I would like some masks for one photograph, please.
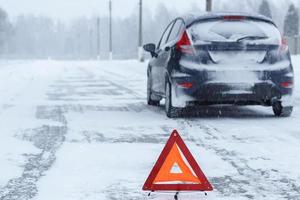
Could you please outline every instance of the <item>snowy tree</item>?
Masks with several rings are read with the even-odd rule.
[[[15,17],[11,22],[5,12],[0,8],[0,53],[2,57],[9,56],[15,58],[42,58],[77,59],[89,59],[97,57],[97,18],[100,17],[100,50],[101,58],[108,58],[109,34],[108,28],[109,20],[108,16],[101,16],[97,15],[89,17],[81,17],[68,21],[61,21],[38,15],[28,14]],[[114,16],[113,21],[113,50],[114,58],[119,59],[129,59],[136,58],[137,54],[138,36],[138,3],[133,10],[132,14],[122,18]],[[282,18],[290,5],[286,5],[286,1],[282,0],[271,4],[271,1],[265,0],[220,0],[219,4],[214,4],[214,10],[219,11],[229,11],[256,12],[260,4],[260,13],[270,17],[273,10],[272,17],[282,31],[284,26]],[[174,9],[169,8],[160,2],[153,11],[146,7],[144,8],[143,29],[143,34],[144,43],[158,43],[164,30],[171,20],[181,15]],[[200,13],[204,10],[204,4],[198,2],[190,4],[189,12]],[[298,30],[297,24],[292,17],[287,16],[286,25],[290,29]]]
[[[293,5],[295,4],[291,4],[289,8],[286,16],[284,22],[284,34],[287,36],[294,36],[299,34],[299,20],[298,9]]]
[[[272,16],[270,6],[267,0],[263,0],[260,5],[259,10],[259,14],[263,15],[267,17],[272,18]]]
[[[164,4],[160,3],[157,8],[156,11],[154,18],[154,23],[156,23],[156,30],[153,34],[153,35],[155,38],[154,42],[155,41],[159,41],[163,32],[166,28],[169,23],[170,23],[173,18],[172,14],[170,12],[166,7]]]
[[[8,39],[9,35],[10,27],[8,20],[7,14],[4,10],[0,8],[0,49],[1,53],[3,53],[5,46],[6,43],[5,43]]]

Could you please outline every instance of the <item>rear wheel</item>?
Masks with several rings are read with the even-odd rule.
[[[166,91],[165,106],[165,110],[167,117],[171,118],[175,118],[180,116],[181,109],[176,107],[173,107],[172,102],[172,88],[171,83],[167,82],[166,85]]]
[[[277,101],[279,102],[276,102],[272,105],[274,114],[276,115],[274,116],[281,117],[290,117],[293,111],[293,107],[292,106],[284,107],[283,107],[281,102]]]
[[[162,100],[158,97],[157,96],[154,100],[153,97],[155,96],[152,91],[152,81],[150,77],[148,77],[147,82],[147,101],[148,105],[155,106],[159,106],[160,104],[160,100]]]

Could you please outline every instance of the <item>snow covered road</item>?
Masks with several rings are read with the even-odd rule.
[[[0,196],[1,200],[75,200],[160,199],[172,199],[174,194],[153,193],[149,198],[141,188],[171,132],[175,128],[179,131],[215,189],[206,197],[201,193],[188,193],[180,194],[180,199],[300,199],[300,84],[297,80],[300,75],[300,57],[293,57],[296,73],[296,107],[292,118],[274,118],[271,108],[257,107],[212,107],[201,110],[189,119],[168,119],[165,115],[163,107],[158,108],[146,106],[146,65],[132,61],[94,62],[24,61],[0,61],[0,68]]]

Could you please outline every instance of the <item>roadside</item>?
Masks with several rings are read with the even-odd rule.
[[[146,72],[145,64],[133,61],[93,62],[61,62],[44,61],[19,63],[0,68],[1,85],[0,90],[8,98],[1,100],[0,111],[0,129],[4,132],[0,136],[0,148],[1,170],[3,175],[0,179],[0,199],[60,199],[65,200],[86,199],[161,199],[161,195],[154,194],[149,197],[140,190],[144,182],[171,132],[175,127],[180,132],[205,173],[215,187],[215,191],[209,194],[208,199],[266,199],[298,199],[300,192],[299,154],[299,142],[300,138],[298,124],[300,112],[297,106],[293,117],[285,119],[274,118],[270,108],[256,107],[239,107],[211,108],[203,110],[195,117],[188,119],[168,119],[165,115],[163,107],[156,108],[147,106],[145,100],[146,82],[145,78]],[[181,199],[190,199],[199,198],[202,194],[182,194]],[[297,80],[296,105],[300,104],[300,90]],[[293,57],[294,64],[300,63],[300,57]],[[300,77],[300,68],[295,66],[297,77]],[[164,194],[163,197],[171,197],[175,194]]]

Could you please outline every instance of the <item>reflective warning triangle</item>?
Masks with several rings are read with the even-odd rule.
[[[142,190],[153,191],[212,191],[213,188],[202,171],[182,139],[179,134],[175,129],[171,135],[151,172],[144,185]]]

